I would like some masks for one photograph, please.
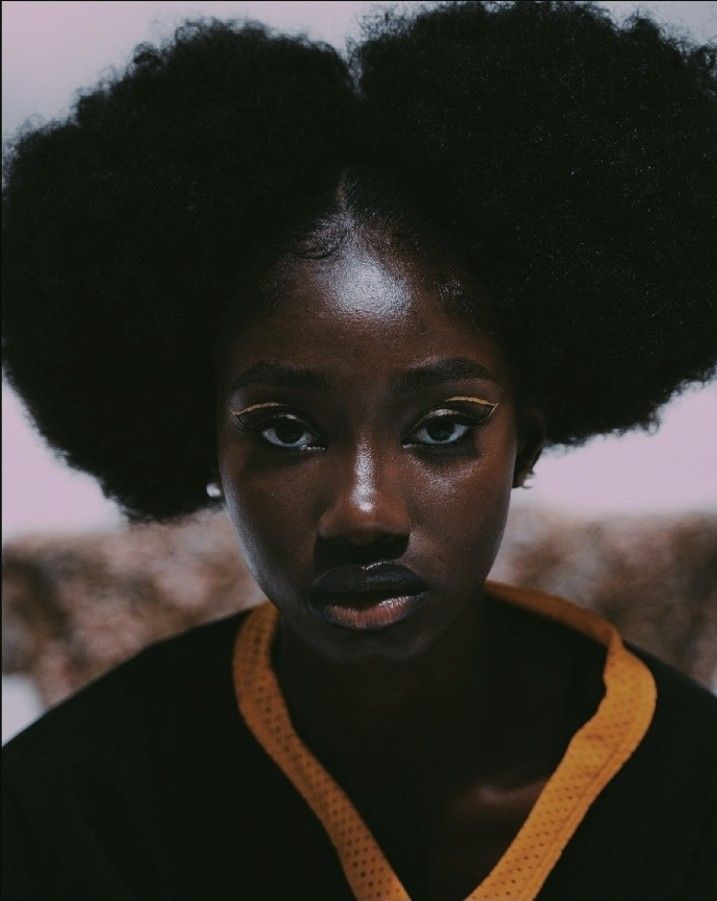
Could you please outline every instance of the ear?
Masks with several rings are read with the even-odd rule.
[[[526,480],[532,473],[542,451],[545,442],[546,430],[545,416],[537,407],[527,406],[522,409],[519,426],[519,441],[512,487],[523,487]]]

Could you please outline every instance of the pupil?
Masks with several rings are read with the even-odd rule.
[[[428,425],[428,433],[433,440],[439,441],[448,439],[453,435],[454,429],[454,423],[450,417],[442,417],[433,419]]]
[[[299,423],[289,420],[284,420],[278,422],[275,426],[275,433],[282,443],[295,444],[305,431]]]

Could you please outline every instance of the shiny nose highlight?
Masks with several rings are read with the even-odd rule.
[[[360,546],[372,544],[382,539],[406,536],[410,531],[410,522],[405,502],[398,481],[385,464],[366,453],[355,457],[352,465],[338,477],[329,495],[329,502],[320,519],[318,531],[321,538],[328,540],[343,539]]]

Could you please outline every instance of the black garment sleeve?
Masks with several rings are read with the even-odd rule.
[[[689,868],[689,874],[681,897],[686,901],[704,901],[717,898],[717,798],[715,798],[705,829],[699,840],[696,854]]]
[[[32,854],[33,843],[31,830],[23,819],[16,800],[7,786],[3,783],[2,792],[2,897],[6,901],[33,901],[43,896],[39,885],[33,881],[33,874],[36,878],[42,870],[38,860]]]

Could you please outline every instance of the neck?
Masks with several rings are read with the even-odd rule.
[[[308,746],[322,759],[332,759],[335,770],[359,764],[370,768],[372,757],[385,769],[394,758],[404,766],[408,754],[417,767],[442,755],[470,730],[475,729],[481,696],[482,620],[482,597],[468,606],[440,639],[422,655],[409,663],[375,661],[348,666],[320,657],[303,643],[280,621],[278,646],[275,661],[277,675],[296,729]]]

